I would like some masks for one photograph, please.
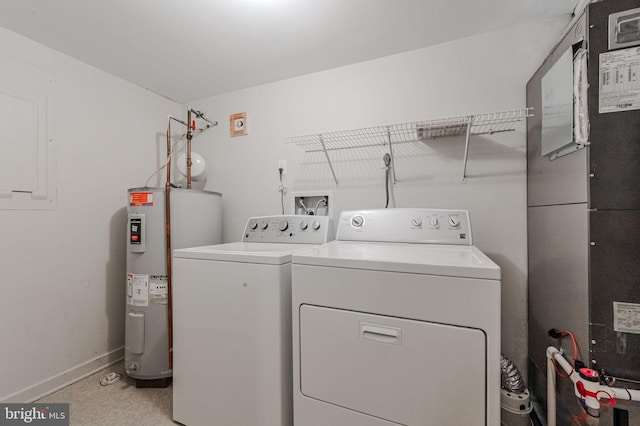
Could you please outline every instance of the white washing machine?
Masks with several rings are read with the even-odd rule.
[[[388,426],[392,425],[425,426],[494,426],[500,424],[500,268],[473,245],[468,211],[459,210],[407,209],[386,209],[343,212],[337,225],[336,240],[305,252],[293,255],[292,274],[294,397],[294,423],[301,426]]]
[[[320,216],[271,216],[251,218],[247,223],[241,242],[175,250],[173,257],[173,419],[188,426],[292,426],[291,279],[291,256],[293,252],[318,245],[333,239],[333,227],[329,218]]]

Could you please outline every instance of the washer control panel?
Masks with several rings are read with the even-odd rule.
[[[242,241],[247,242],[282,243],[321,244],[333,240],[334,233],[332,220],[327,216],[291,215],[277,215],[275,216],[261,216],[249,218],[244,230]]]
[[[393,208],[391,209],[382,209],[355,211],[342,211],[337,228],[336,239],[348,241],[368,241],[440,244],[472,245],[471,225],[468,210],[409,208]]]

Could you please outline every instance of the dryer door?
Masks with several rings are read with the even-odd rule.
[[[337,406],[403,425],[474,426],[486,426],[486,336],[482,330],[302,304],[300,308],[300,363],[301,391],[305,396]]]

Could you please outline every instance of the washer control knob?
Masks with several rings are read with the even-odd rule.
[[[460,220],[458,216],[450,216],[449,219],[449,225],[454,228],[456,228],[460,226]]]
[[[253,230],[257,229],[258,224],[257,221],[253,220],[250,220],[249,224],[249,228],[252,230]]]
[[[289,225],[287,221],[288,220],[281,220],[279,224],[279,229],[280,231],[284,231],[288,229]]]
[[[419,217],[413,217],[411,221],[412,226],[417,227],[421,227],[422,225],[422,219]]]
[[[312,229],[317,231],[318,230],[319,230],[321,226],[320,222],[316,221],[315,220],[312,224]]]
[[[303,220],[303,221],[299,223],[301,224],[299,226],[301,230],[306,230],[308,228],[308,224],[307,222]]]
[[[435,215],[431,217],[430,221],[430,225],[433,227],[438,227],[439,225],[439,218]]]
[[[260,225],[260,227],[262,230],[266,230],[268,227],[268,222],[266,221],[262,221]]]
[[[351,222],[352,227],[357,228],[359,228],[363,226],[365,221],[364,217],[360,215],[356,215],[351,218]]]

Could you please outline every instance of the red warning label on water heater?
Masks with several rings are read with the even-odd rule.
[[[153,201],[153,192],[131,192],[130,195],[130,206],[153,206],[154,202]]]

